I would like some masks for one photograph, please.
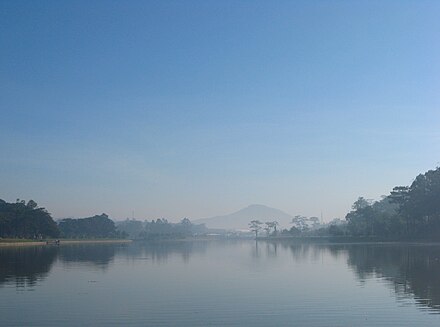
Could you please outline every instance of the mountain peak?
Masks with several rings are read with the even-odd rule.
[[[252,208],[269,208],[268,206],[260,204],[253,204],[249,205],[245,208],[243,209]]]
[[[196,220],[195,223],[204,223],[209,228],[234,229],[248,229],[248,225],[251,220],[270,221],[277,220],[281,226],[287,227],[292,219],[292,216],[278,209],[259,204],[252,204],[231,214]]]

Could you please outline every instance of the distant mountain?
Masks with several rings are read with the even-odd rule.
[[[292,216],[278,209],[272,208],[262,205],[254,204],[233,213],[227,215],[195,220],[194,223],[201,224],[205,224],[209,228],[229,229],[242,230],[248,229],[248,225],[251,220],[259,220],[262,222],[277,220],[281,226],[285,228],[289,227]]]

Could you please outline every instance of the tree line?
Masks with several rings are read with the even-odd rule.
[[[38,206],[36,202],[32,200],[28,201],[17,199],[15,203],[9,203],[0,199],[0,238],[42,239],[47,238],[56,238],[60,237],[67,238],[115,238],[124,237],[126,234],[117,230],[113,221],[105,214],[98,215],[91,217],[74,219],[70,218],[55,222],[48,211],[44,208]]]
[[[266,236],[327,236],[376,237],[384,239],[440,239],[440,167],[423,174],[419,174],[409,186],[395,186],[388,196],[383,196],[377,201],[370,200],[360,196],[353,204],[350,212],[345,216],[345,220],[335,219],[330,223],[322,224],[317,217],[295,216],[291,222],[293,226],[289,229],[283,229],[278,233],[272,230],[266,221],[266,228],[263,228],[264,223],[253,219],[249,224],[250,229],[258,238],[258,234],[262,229],[267,230]]]
[[[179,238],[205,233],[207,229],[204,224],[200,225],[194,224],[187,218],[182,219],[179,223],[172,223],[163,218],[144,222],[128,219],[124,221],[116,223],[112,220],[104,213],[90,217],[82,218],[68,218],[55,222],[48,211],[45,208],[39,207],[35,201],[29,200],[27,203],[23,200],[17,199],[16,203],[9,203],[0,199],[0,238],[44,239],[47,238],[73,238],[77,239],[98,238],[124,238],[128,237],[132,239],[156,239]]]
[[[160,239],[176,239],[206,233],[207,230],[204,224],[193,224],[188,218],[184,218],[178,223],[172,223],[163,218],[150,221],[146,220],[143,222],[132,219],[128,219],[122,222],[118,222],[117,227],[120,231],[127,233],[131,239],[145,239],[149,240]]]
[[[395,239],[413,238],[426,239],[440,239],[440,167],[419,175],[415,179],[409,186],[395,186],[390,194],[375,202],[360,196],[353,204],[352,209],[345,217],[345,221],[337,220],[324,225],[320,223],[318,217],[295,216],[292,220],[292,228],[278,230],[279,223],[274,219],[264,223],[257,220],[252,220],[249,225],[251,231],[258,237],[259,232],[264,230],[267,236],[278,236],[282,235],[295,236],[329,236],[376,237]],[[38,206],[36,202],[32,200],[26,201],[18,199],[15,203],[9,203],[0,199],[0,238],[23,238],[36,239],[61,237],[70,238],[116,238],[128,236],[132,238],[154,239],[163,238],[179,238],[206,232],[205,225],[193,225],[187,217],[178,223],[171,223],[164,219],[158,219],[144,222],[128,220],[117,225],[105,214],[76,219],[70,218],[55,222],[48,211],[44,208]]]
[[[114,222],[104,213],[103,214],[90,217],[77,219],[69,218],[61,220],[58,224],[60,232],[60,236],[64,238],[124,238],[128,235],[123,232],[117,230]]]
[[[31,200],[26,203],[24,200],[17,199],[16,203],[8,203],[5,201],[0,199],[0,237],[5,238],[31,238],[33,239],[49,237],[58,237],[60,232],[57,225],[45,208],[39,208],[35,201]]]
[[[361,197],[353,204],[352,209],[346,216],[347,226],[347,232],[352,235],[361,236],[409,237],[412,238],[440,238],[440,167],[434,170],[430,170],[423,174],[419,174],[409,186],[395,186],[388,196],[384,196],[381,200],[375,202]]]
[[[322,229],[325,224],[321,224],[318,217],[308,217],[300,215],[297,215],[292,218],[291,222],[292,226],[290,229],[284,229],[278,230],[277,228],[279,225],[278,221],[274,220],[263,222],[256,220],[252,220],[249,224],[249,228],[255,235],[256,238],[260,232],[264,231],[264,235],[267,237],[285,236],[289,236],[310,235],[314,233],[319,229]],[[336,219],[334,222],[336,223]]]

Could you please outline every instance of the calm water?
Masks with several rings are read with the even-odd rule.
[[[246,241],[202,241],[153,244],[107,245],[79,245],[54,247],[0,248],[0,326],[58,326],[62,325],[139,326],[393,326],[440,326],[440,245],[316,245]]]

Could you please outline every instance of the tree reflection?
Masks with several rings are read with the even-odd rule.
[[[206,250],[210,242],[202,241],[195,242],[183,241],[164,241],[160,242],[136,242],[132,244],[123,252],[126,257],[131,257],[134,259],[139,259],[139,257],[151,259],[154,262],[166,262],[170,256],[176,255],[181,256],[184,262],[188,263],[192,255],[196,253],[204,253]]]
[[[395,245],[389,245],[375,246],[371,245],[353,246],[348,247],[348,265],[354,268],[357,275],[361,281],[373,276],[383,278],[391,282],[395,290],[397,295],[408,295],[413,296],[418,304],[422,307],[430,308],[440,310],[440,246]]]
[[[38,281],[42,280],[47,276],[58,253],[58,247],[34,247],[7,248],[0,248],[0,286],[6,283],[15,283],[16,287],[30,287],[35,286]]]
[[[60,251],[59,256],[62,262],[66,264],[75,263],[80,263],[91,264],[99,267],[105,270],[112,261],[115,255],[116,251],[120,246],[115,244],[79,244],[77,245],[72,245],[64,246],[60,247]]]
[[[347,256],[347,263],[354,271],[359,281],[364,282],[371,278],[380,278],[386,280],[398,298],[413,298],[420,308],[431,309],[440,314],[440,245],[391,244],[332,244],[304,243],[293,241],[282,241],[277,243],[281,249],[289,251],[296,262],[315,261],[327,255],[337,258],[341,256]],[[271,256],[277,252],[270,251]]]

